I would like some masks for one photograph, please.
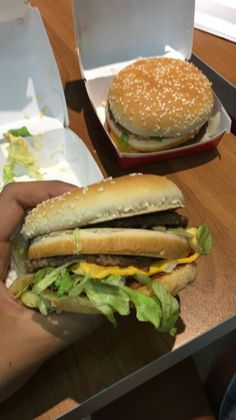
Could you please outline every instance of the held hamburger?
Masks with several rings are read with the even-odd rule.
[[[188,219],[175,210],[184,207],[184,198],[178,187],[171,181],[164,177],[153,175],[133,174],[117,178],[109,178],[84,188],[77,188],[61,196],[47,200],[30,211],[26,217],[22,230],[22,234],[29,244],[26,265],[27,272],[19,277],[11,287],[12,292],[27,306],[37,308],[44,314],[54,310],[89,313],[102,313],[116,326],[115,311],[124,316],[130,314],[130,308],[135,307],[138,320],[150,322],[161,331],[168,331],[173,335],[176,321],[179,315],[179,305],[175,295],[196,277],[196,261],[200,255],[211,251],[211,236],[207,225],[203,225],[198,228],[187,228]]]
[[[209,120],[213,107],[213,96],[211,84],[205,75],[193,64],[183,60],[164,57],[156,57],[152,58],[141,59],[126,67],[117,74],[113,79],[109,89],[106,107],[106,121],[112,139],[122,151],[131,152],[156,152],[172,148],[185,143],[194,138],[202,127]]]

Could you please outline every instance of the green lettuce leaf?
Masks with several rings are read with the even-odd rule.
[[[120,286],[124,285],[125,279],[120,275],[110,275],[103,280],[100,281],[107,283],[106,284],[116,285],[114,286]]]
[[[86,277],[78,276],[75,277],[74,286],[68,291],[68,295],[73,298],[79,297],[83,291],[85,286],[85,285],[90,278],[89,274],[88,276],[87,274]]]
[[[197,237],[199,246],[202,254],[207,254],[211,252],[213,244],[212,236],[209,225],[206,223],[202,225],[197,229]]]
[[[117,286],[116,286],[95,280],[90,279],[85,286],[85,291],[89,299],[94,305],[94,306],[104,314],[115,327],[116,325],[116,320],[113,313],[115,311],[122,315],[127,315],[130,313],[129,302],[129,297]]]
[[[150,277],[146,274],[142,274],[138,273],[134,275],[135,280],[139,282],[141,284],[149,285],[150,286],[152,281]]]
[[[37,283],[43,279],[46,275],[54,271],[54,268],[50,267],[45,267],[37,271],[34,275],[34,282]]]
[[[128,137],[129,137],[127,133],[122,132],[119,138],[120,144],[123,146],[127,147],[128,145]]]
[[[8,130],[8,133],[13,135],[15,137],[24,137],[31,136],[31,134],[26,126],[22,126],[24,127],[21,127],[17,129],[12,129]]]
[[[175,325],[178,318],[180,310],[178,300],[170,294],[161,283],[155,282],[153,281],[151,285],[153,291],[160,302],[162,310],[162,316],[160,325],[158,330],[165,332],[170,332],[170,334],[174,336],[176,334],[176,330]]]
[[[109,305],[103,304],[96,305],[92,300],[90,300],[99,311],[112,323],[114,327],[117,327],[117,323],[116,319],[114,315],[114,311],[113,310]]]
[[[125,152],[129,152],[130,151],[130,147],[128,141],[129,135],[126,133],[122,132],[119,138],[119,142],[118,145],[121,151]]]
[[[162,317],[162,313],[161,306],[158,300],[155,296],[153,297],[149,297],[142,293],[132,289],[124,285],[122,288],[135,306],[137,319],[140,321],[146,321],[150,322],[157,328],[159,328],[161,321]]]
[[[46,304],[42,298],[39,305],[39,312],[40,310],[41,314],[46,315],[48,314],[48,312]]]
[[[65,270],[57,276],[60,277],[59,279],[58,277],[56,281],[58,285],[57,294],[60,298],[61,297],[67,294],[73,288],[74,284],[74,282],[71,276],[68,271],[68,270],[65,269]]]

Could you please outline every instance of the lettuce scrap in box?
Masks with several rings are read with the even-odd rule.
[[[9,142],[8,149],[8,154],[6,162],[3,168],[3,173],[2,175],[4,184],[14,181],[15,174],[15,170],[18,165],[22,166],[27,174],[32,177],[36,179],[42,179],[42,176],[39,171],[39,166],[37,161],[31,152],[29,147],[27,143],[24,138],[25,137],[31,136],[31,134],[25,126],[23,127],[9,130],[8,132],[4,134],[4,138]]]

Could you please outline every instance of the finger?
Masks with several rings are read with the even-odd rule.
[[[9,238],[14,232],[18,224],[23,220],[26,210],[35,206],[39,203],[50,198],[64,193],[76,187],[74,185],[58,181],[36,181],[32,182],[25,182],[8,184],[3,190],[0,196],[0,207],[1,211],[0,226],[0,242],[8,240]]]
[[[17,300],[4,284],[0,281],[0,305],[2,313],[6,313],[10,314],[14,313],[18,315],[21,315],[30,311],[29,308],[24,307],[19,300]]]
[[[45,200],[55,196],[60,195],[67,191],[71,190],[76,187],[75,185],[59,181],[34,181],[32,182],[21,182],[8,184],[3,190],[1,195],[3,199],[12,200],[12,199],[18,202],[25,210],[32,207]]]
[[[4,242],[0,243],[0,281],[5,279],[8,269],[10,263],[11,251],[9,242]]]

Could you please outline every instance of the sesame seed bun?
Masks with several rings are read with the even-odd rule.
[[[101,228],[80,229],[78,236],[74,235],[72,231],[67,231],[55,233],[51,235],[40,236],[33,240],[28,250],[28,259],[40,259],[46,257],[65,255],[92,254],[125,255],[150,256],[160,258],[174,259],[186,257],[191,253],[191,248],[188,240],[185,236],[179,235],[168,230],[164,232],[160,231],[143,229]]]
[[[108,93],[107,112],[107,125],[114,132],[114,123],[120,132],[123,128],[128,137],[128,142],[132,148],[142,151],[149,151],[162,150],[177,146],[193,138],[200,129],[208,120],[213,107],[213,95],[210,82],[204,74],[193,64],[182,60],[163,57],[152,58],[139,60],[123,69],[114,77]]]
[[[102,308],[108,301],[110,291],[108,286],[103,296],[104,305],[97,303],[89,292],[92,280],[105,282],[115,270],[121,277],[115,278],[126,285],[126,289],[133,288],[148,296],[152,296],[151,284],[141,281],[136,274],[144,271],[154,281],[162,283],[169,293],[176,294],[196,278],[196,268],[193,262],[198,255],[193,254],[192,234],[186,228],[186,218],[171,210],[184,206],[184,198],[178,187],[167,178],[154,175],[133,174],[113,179],[109,178],[85,188],[75,188],[70,192],[43,202],[29,212],[22,230],[24,237],[30,239],[27,258],[26,271],[34,271],[49,266],[56,271],[40,271],[39,276],[28,274],[19,277],[13,284],[11,288],[12,293],[19,298],[24,305],[38,309],[45,314],[54,310],[91,314],[105,313]],[[94,223],[108,222],[105,226],[100,224],[95,227]],[[75,277],[75,263],[77,263],[77,277]],[[129,216],[138,216],[132,226],[134,218]],[[95,270],[101,271],[97,277]],[[124,274],[121,269],[129,270]],[[113,227],[109,226],[113,219]],[[162,213],[163,221],[158,212]],[[118,227],[120,222],[122,227]]]
[[[28,213],[22,229],[23,236],[28,239],[44,234],[57,231],[61,231],[113,219],[164,210],[173,209],[184,206],[184,199],[182,193],[174,183],[165,177],[154,175],[133,174],[117,178],[108,178],[98,183],[89,186],[85,188],[76,188],[70,192],[58,197],[50,199],[40,204]]]

